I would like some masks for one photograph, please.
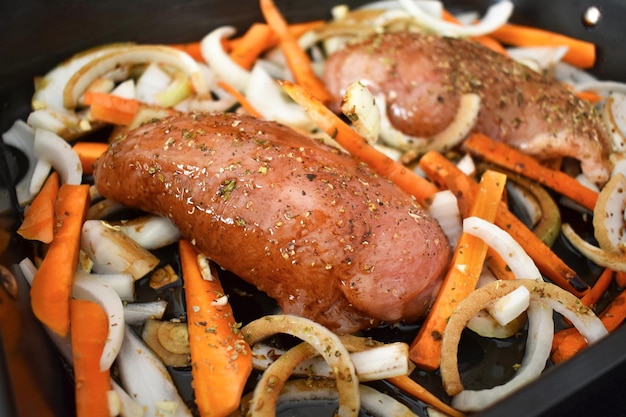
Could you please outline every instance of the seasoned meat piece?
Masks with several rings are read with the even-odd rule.
[[[126,205],[170,217],[185,238],[222,267],[233,272],[276,299],[284,312],[309,317],[340,333],[348,333],[387,321],[416,320],[424,314],[438,289],[450,256],[449,244],[436,221],[406,193],[351,157],[309,139],[282,125],[235,114],[188,114],[157,121],[139,128],[113,144],[97,163],[94,176],[97,187],[103,195]]]
[[[474,129],[540,158],[567,156],[580,160],[585,174],[594,181],[602,183],[608,179],[607,157],[609,149],[609,139],[599,116],[591,105],[581,100],[561,85],[504,56],[468,40],[404,32],[395,32],[375,36],[353,43],[331,55],[326,62],[323,79],[336,99],[333,107],[337,108],[346,89],[352,82],[361,80],[374,91],[386,95],[388,118],[396,128],[406,134],[418,137],[429,137],[441,131],[452,121],[458,110],[460,95],[475,92],[481,97],[482,106]]]

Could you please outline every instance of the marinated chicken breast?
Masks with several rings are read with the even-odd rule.
[[[416,320],[425,313],[438,289],[450,256],[449,244],[436,221],[406,193],[351,157],[301,135],[282,125],[236,114],[186,114],[144,125],[113,144],[97,163],[94,179],[101,194],[128,206],[169,217],[189,241],[223,268],[231,271],[277,300],[284,312],[312,318],[339,333],[349,333],[386,321]]]
[[[460,95],[476,92],[481,98],[481,109],[474,130],[511,145],[529,154],[542,158],[565,156],[580,160],[583,172],[593,181],[603,184],[608,178],[607,156],[609,151],[609,139],[601,120],[594,108],[559,84],[504,56],[468,40],[405,32],[394,32],[374,36],[348,45],[330,56],[325,65],[323,79],[335,98],[334,108],[338,108],[345,91],[352,82],[361,81],[377,93],[383,93],[386,99],[388,117],[394,126],[407,135],[427,138],[443,130],[453,119],[458,111]]]

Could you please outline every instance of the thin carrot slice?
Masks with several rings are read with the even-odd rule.
[[[565,61],[573,65],[584,69],[593,67],[596,60],[596,48],[593,43],[577,39],[571,37],[546,30],[520,25],[508,23],[491,32],[490,36],[505,44],[517,46],[567,46],[568,50],[563,59]]]
[[[73,145],[74,150],[78,155],[83,169],[83,173],[88,175],[93,173],[93,168],[95,163],[100,156],[106,151],[108,147],[108,143],[98,142],[78,142]]]
[[[92,91],[87,91],[84,96],[84,103],[90,106],[91,117],[97,120],[117,125],[126,125],[130,124],[142,105],[140,101],[126,98],[107,93]]]
[[[204,279],[199,266],[199,254],[192,244],[182,239],[179,246],[186,300],[193,384],[196,402],[201,417],[216,416],[227,416],[238,407],[244,387],[252,369],[252,356],[250,348],[238,331],[239,327],[235,321],[231,307],[228,303],[221,284],[216,275],[211,275],[212,279]]]
[[[100,371],[100,360],[108,334],[109,326],[108,319],[103,309],[96,303],[86,300],[72,299],[71,304],[71,337],[74,368],[76,413],[77,417],[107,417],[111,415],[109,410],[108,393],[112,388],[111,383],[110,369]]]
[[[523,248],[534,261],[541,272],[557,285],[581,298],[586,288],[585,284],[578,278],[577,273],[573,270],[561,259],[521,221],[512,213],[508,209],[506,203],[500,202],[495,222],[500,227],[508,231],[511,235]],[[420,168],[433,182],[443,188],[447,186],[447,178],[452,174],[463,174],[453,163],[438,152],[430,151],[423,156],[420,161]],[[468,200],[464,205],[459,205],[460,209],[472,204],[471,201],[476,192],[478,186],[472,178],[469,184],[472,184],[470,188],[462,192],[457,196],[461,201]],[[464,182],[457,182],[461,186]]]
[[[232,48],[230,55],[231,59],[243,68],[248,69],[252,68],[258,57],[266,50],[276,45],[278,40],[273,31],[267,24],[259,23],[253,23],[248,29],[236,42],[231,42]]]
[[[273,0],[260,0],[260,6],[264,17],[269,25],[280,39],[280,46],[286,58],[289,67],[297,83],[302,86],[307,90],[322,103],[327,103],[331,101],[333,97],[325,85],[315,73],[312,67],[311,62],[307,54],[300,46],[296,38],[288,29],[289,27]]]
[[[73,283],[79,257],[81,230],[89,204],[89,185],[78,185],[62,184],[59,190],[56,204],[54,222],[56,228],[53,239],[39,268],[34,276],[30,293],[32,310],[36,317],[51,330],[61,336],[68,335],[70,316],[70,301]]]
[[[553,345],[551,359],[556,363],[562,362],[570,358],[585,348],[587,343],[583,336],[574,328],[567,328],[556,333]],[[613,332],[623,323],[626,318],[626,290],[622,290],[608,305],[599,315],[601,321],[609,332]]]
[[[452,314],[457,304],[469,295],[476,287],[487,252],[487,246],[481,239],[466,233],[462,233],[453,256],[452,264],[448,270],[438,294],[423,325],[410,347],[409,354],[412,361],[422,368],[433,370],[439,367],[441,356],[442,335],[448,319]],[[486,171],[482,177],[470,216],[477,216],[491,222],[495,219],[506,181],[506,175],[492,171]]]
[[[200,42],[190,42],[186,43],[170,44],[169,46],[184,52],[191,56],[194,59],[199,62],[205,62],[204,58],[202,54],[201,49]]]
[[[464,148],[479,158],[483,159],[532,179],[571,199],[589,210],[593,211],[598,197],[598,193],[584,186],[574,178],[562,172],[548,168],[540,164],[536,159],[517,150],[501,142],[496,141],[482,134],[477,133],[472,135],[464,142]]]
[[[287,81],[282,81],[281,84],[294,101],[304,108],[317,125],[330,136],[355,158],[367,164],[381,175],[392,181],[407,192],[412,195],[422,204],[435,193],[439,190],[437,186],[418,175],[410,169],[402,164],[393,160],[373,147],[347,124],[304,88]]]
[[[59,175],[54,171],[46,180],[40,192],[36,195],[25,214],[24,220],[16,232],[26,239],[33,240],[37,240],[44,243],[49,243],[53,240],[54,226],[54,209],[60,185]]]
[[[585,305],[591,308],[599,301],[607,290],[613,280],[614,272],[608,268],[605,268],[603,272],[599,277],[596,282],[586,294],[581,298],[581,302]]]
[[[464,417],[463,413],[453,408],[439,399],[439,398],[420,385],[408,376],[399,376],[386,379],[391,383],[411,395],[451,417]]]
[[[257,118],[263,118],[262,114],[258,112],[254,106],[248,101],[244,94],[240,92],[235,88],[229,84],[222,80],[221,80],[216,83],[227,92],[232,95],[249,114]]]

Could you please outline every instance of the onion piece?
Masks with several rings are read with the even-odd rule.
[[[135,92],[135,99],[147,104],[157,104],[157,94],[167,89],[172,81],[172,79],[169,74],[164,71],[156,62],[151,62],[142,73],[137,80]]]
[[[477,24],[465,26],[447,22],[440,18],[437,18],[424,11],[418,4],[412,0],[398,0],[401,5],[417,22],[421,26],[426,29],[432,30],[440,35],[447,36],[461,37],[480,36],[485,35],[493,31],[507,22],[513,11],[513,3],[510,1],[501,1],[490,6],[485,15]]]
[[[460,302],[447,324],[443,337],[440,370],[446,392],[450,395],[455,395],[463,390],[458,369],[458,344],[461,333],[469,319],[497,299],[513,291],[521,286],[525,286],[529,290],[532,302],[539,302],[547,305],[568,319],[579,331],[585,338],[589,344],[594,343],[609,334],[602,322],[591,309],[583,305],[577,297],[555,285],[538,280],[526,279],[517,279],[508,281],[497,281],[473,291],[470,295]]]
[[[523,249],[518,242],[513,239],[510,234],[494,224],[478,217],[470,216],[463,220],[463,231],[481,239],[489,246],[493,249],[506,261],[516,278],[541,279],[542,276],[534,262]]]
[[[612,140],[612,148],[614,152],[622,152],[626,151],[626,94],[612,91],[606,99],[602,107],[601,112],[602,119],[608,127],[608,132],[611,136]]]
[[[65,108],[72,109],[76,107],[80,97],[93,80],[114,69],[120,65],[155,62],[171,65],[181,70],[188,76],[195,91],[199,95],[205,95],[210,91],[196,61],[186,53],[175,48],[162,45],[132,45],[107,53],[92,60],[78,70],[68,81],[63,90],[63,103]]]
[[[113,222],[111,225],[124,233],[138,244],[145,249],[150,250],[161,248],[176,242],[180,239],[180,232],[169,219],[163,216],[151,215],[148,215],[121,222]]]
[[[143,417],[145,413],[145,409],[132,398],[128,394],[115,380],[111,379],[111,382],[113,390],[117,396],[117,401],[119,401],[119,409],[120,407],[119,415],[122,417]]]
[[[97,280],[101,283],[111,288],[120,298],[123,302],[133,302],[135,299],[135,290],[133,277],[129,274],[91,274],[91,277]]]
[[[304,340],[314,347],[320,355],[324,357],[335,373],[340,404],[337,412],[337,416],[357,416],[360,406],[358,386],[358,380],[354,366],[350,360],[348,351],[341,342],[338,336],[314,321],[300,317],[288,315],[269,315],[253,321],[241,329],[247,343],[252,346],[256,342],[276,333],[286,333]],[[256,410],[256,404],[252,408]]]
[[[611,269],[618,272],[626,272],[626,254],[606,251],[589,243],[576,233],[569,223],[564,223],[561,228],[563,234],[572,245],[584,256],[594,263],[600,266]]]
[[[568,50],[568,46],[558,46],[556,47],[549,46],[545,47],[526,47],[508,48],[507,53],[511,58],[527,66],[535,71],[540,73],[551,68],[562,59]]]
[[[88,220],[83,225],[81,239],[81,248],[90,258],[93,262],[93,270],[98,273],[128,273],[136,280],[144,276],[158,265],[159,261],[152,253],[144,249],[122,232],[105,222],[97,220]]]
[[[167,302],[163,300],[156,300],[156,301],[137,303],[128,303],[124,305],[124,319],[127,324],[133,326],[138,326],[143,325],[144,322],[149,319],[156,319],[161,320],[167,307]]]
[[[444,232],[452,248],[455,248],[458,240],[461,235],[463,229],[460,211],[459,211],[457,198],[451,190],[443,190],[434,194],[428,207],[429,212],[437,221]]]
[[[342,341],[350,353],[351,360],[354,364],[359,381],[363,382],[383,379],[395,376],[405,375],[409,374],[408,351],[408,345],[400,342],[385,344],[376,344],[372,346],[367,346],[357,350],[353,349],[353,345],[346,344],[345,340],[342,336]],[[335,378],[332,370],[322,358],[317,356],[299,363],[293,370],[291,375],[304,376],[313,376],[327,378]],[[253,347],[253,367],[258,370],[263,370],[269,367],[276,359],[284,354],[284,350],[269,346],[263,343],[256,343]]]
[[[121,300],[117,293],[109,286],[103,283],[89,274],[79,270],[76,273],[71,295],[76,298],[83,299],[95,302],[102,307],[108,317],[109,323],[109,330],[100,361],[100,370],[103,371],[109,369],[116,358],[121,347],[124,336],[124,318],[123,305]]]
[[[539,302],[533,302],[529,304],[528,313],[529,325],[525,353],[520,367],[517,371],[514,378],[504,384],[489,389],[477,390],[464,390],[455,395],[452,401],[452,406],[461,411],[479,411],[487,407],[540,376],[549,358],[554,332],[554,324],[552,316],[552,309]]]
[[[218,78],[224,81],[241,92],[245,89],[250,79],[250,72],[235,63],[224,50],[221,39],[231,37],[236,31],[235,27],[231,26],[223,26],[215,29],[208,34],[200,42],[201,54],[212,70],[214,70]]]
[[[594,207],[593,223],[594,229],[594,235],[601,249],[611,252],[622,253],[626,252],[626,243],[624,214],[626,207],[626,176],[618,172],[612,176],[599,193],[596,205]]]
[[[307,130],[311,130],[316,126],[303,108],[292,101],[285,95],[282,89],[265,69],[263,65],[256,63],[252,69],[249,80],[244,88],[244,93],[250,104],[259,111],[265,120],[273,120],[290,126]]]
[[[487,309],[492,317],[501,325],[505,326],[528,309],[530,302],[530,292],[524,287],[520,287],[493,302]]]
[[[50,163],[54,169],[58,172],[62,183],[77,185],[81,184],[83,171],[80,159],[69,143],[64,139],[52,132],[41,129],[35,129],[34,146],[33,151],[35,156]]]
[[[351,121],[352,126],[360,135],[366,139],[369,144],[373,144],[377,142],[380,132],[380,113],[376,105],[374,96],[368,88],[359,80],[350,84],[347,88],[342,101],[341,108],[342,113]]]
[[[134,332],[129,326],[124,326],[124,341],[118,357],[117,364],[121,383],[124,388],[134,400],[145,408],[146,416],[154,416],[167,415],[173,417],[192,417],[191,412],[179,394],[167,369],[159,359],[154,355],[150,349]]]

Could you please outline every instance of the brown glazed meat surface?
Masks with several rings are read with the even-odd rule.
[[[567,156],[581,160],[583,172],[591,179],[603,184],[608,178],[607,156],[609,148],[607,133],[596,111],[588,104],[557,83],[512,60],[471,41],[405,32],[396,32],[375,36],[353,43],[331,55],[326,63],[323,78],[336,99],[333,108],[337,108],[348,84],[361,80],[372,89],[385,95],[389,119],[397,129],[410,136],[429,137],[441,131],[452,121],[458,110],[460,95],[475,92],[481,97],[481,109],[474,129],[540,158]]]
[[[97,163],[94,176],[97,187],[103,195],[126,205],[170,217],[186,238],[222,267],[235,273],[276,299],[284,312],[309,317],[340,333],[348,333],[385,321],[416,320],[424,314],[439,286],[450,257],[450,248],[438,224],[408,195],[355,160],[280,125],[234,114],[194,114],[178,116],[144,125],[113,144]]]

